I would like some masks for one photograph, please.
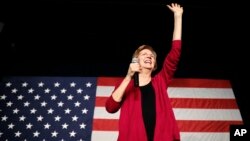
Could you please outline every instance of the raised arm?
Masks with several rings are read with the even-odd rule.
[[[173,3],[171,5],[167,5],[167,6],[174,14],[174,25],[173,36],[173,40],[181,40],[182,30],[182,21],[183,9],[179,4]]]
[[[173,3],[171,5],[167,5],[167,6],[174,14],[174,27],[172,41],[172,46],[170,51],[166,57],[164,61],[163,67],[158,76],[164,78],[166,84],[164,85],[166,86],[170,83],[177,68],[177,65],[179,61],[181,52],[181,46],[182,40],[181,42],[182,34],[182,19],[183,9],[179,4]]]

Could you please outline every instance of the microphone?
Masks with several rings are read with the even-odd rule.
[[[135,72],[133,76],[134,81],[134,85],[135,87],[139,87],[139,73],[137,72]],[[133,58],[132,61],[132,63],[138,63],[139,61],[139,59],[137,58]]]

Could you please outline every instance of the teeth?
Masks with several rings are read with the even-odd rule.
[[[146,63],[151,63],[151,61],[143,61]]]

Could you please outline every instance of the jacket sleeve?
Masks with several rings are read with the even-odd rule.
[[[119,110],[121,106],[121,102],[117,102],[113,99],[112,94],[111,94],[106,101],[105,106],[107,112],[111,113],[115,113]],[[116,89],[119,85],[121,82],[120,83],[116,85],[113,91],[116,90]]]
[[[121,102],[118,102],[114,101],[113,96],[112,98],[112,94],[107,100],[106,103],[105,108],[106,106],[106,111],[110,113],[115,113],[119,110],[121,106]]]
[[[181,49],[182,44],[181,40],[173,40],[172,42],[172,46],[170,51],[167,55],[164,61],[162,68],[158,74],[159,75],[164,79],[165,85],[166,87],[169,84],[173,77],[177,67],[178,63],[180,59]]]

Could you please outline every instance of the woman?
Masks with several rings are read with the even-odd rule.
[[[131,63],[126,76],[115,88],[111,95],[106,102],[106,110],[111,113],[116,113],[120,108],[119,131],[118,141],[175,141],[180,140],[180,133],[170,101],[167,93],[167,89],[172,79],[180,58],[181,50],[182,19],[183,9],[179,4],[173,3],[167,6],[174,14],[174,26],[172,43],[172,47],[165,59],[162,69],[154,76],[152,76],[152,72],[157,69],[156,54],[152,47],[145,45],[140,46],[134,53],[132,56],[138,58],[138,63]],[[135,87],[134,82],[132,80],[135,73],[138,73],[139,83],[139,87]]]

